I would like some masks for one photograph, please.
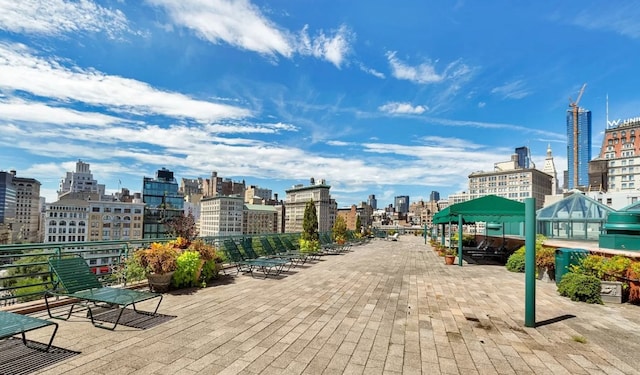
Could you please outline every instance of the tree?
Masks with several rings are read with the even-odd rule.
[[[355,230],[357,233],[360,233],[362,224],[361,225],[361,220],[360,215],[356,215],[356,219]]]
[[[346,240],[346,236],[347,228],[345,218],[339,215],[338,214],[335,221],[332,229],[333,239],[337,242],[342,242]]]
[[[190,242],[194,240],[198,235],[198,231],[196,227],[195,219],[191,211],[187,215],[181,214],[183,215],[172,217],[167,219],[165,223],[166,233],[169,237],[181,237],[185,239]]]
[[[306,203],[303,220],[303,228],[302,239],[310,241],[319,241],[318,226],[318,222],[316,210],[315,205],[313,199]]]

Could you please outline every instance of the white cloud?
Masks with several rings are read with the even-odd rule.
[[[189,118],[202,122],[209,122],[226,118],[240,118],[249,116],[251,112],[243,108],[195,99],[181,93],[159,90],[143,82],[118,76],[108,75],[92,69],[85,69],[75,66],[66,67],[54,58],[43,58],[35,56],[27,47],[17,44],[0,43],[0,91],[9,92],[23,91],[38,96],[54,99],[62,102],[75,101],[95,106],[103,106],[114,111],[125,112],[136,115],[147,115],[154,114],[180,118]]]
[[[501,86],[496,87],[491,90],[491,93],[499,95],[504,99],[521,99],[529,95],[531,93],[525,88],[525,84],[521,79],[516,81],[508,82]]]
[[[387,77],[382,73],[372,68],[370,68],[361,63],[359,63],[359,68],[366,73],[374,76],[378,78],[383,79]]]
[[[428,61],[415,66],[411,66],[398,59],[394,50],[387,53],[387,57],[394,77],[398,79],[405,80],[420,84],[431,84],[443,82],[447,80],[459,81],[466,80],[472,71],[472,69],[458,60],[450,63],[446,67],[441,73],[438,73],[434,64]]]
[[[279,55],[287,57],[291,57],[294,51],[292,47],[291,38],[286,31],[279,28],[263,15],[259,9],[247,0],[146,0],[152,4],[164,8],[171,19],[175,24],[191,29],[200,37],[212,43],[224,42],[236,47],[268,55]]]
[[[340,68],[349,52],[350,52],[350,45],[355,36],[344,24],[338,30],[334,31],[332,35],[325,35],[322,30],[312,40],[308,34],[308,26],[304,27],[300,34],[300,45],[299,52],[304,55],[310,55],[333,63],[336,67]]]
[[[478,108],[484,108],[486,105],[486,103],[484,102],[479,102],[478,104]]]
[[[398,79],[408,80],[417,83],[424,84],[441,82],[444,78],[443,75],[436,73],[435,68],[432,64],[426,62],[414,67],[405,64],[396,57],[396,52],[388,52],[387,57],[392,70],[392,75]]]
[[[82,112],[70,109],[50,106],[43,103],[39,103],[27,102],[22,100],[14,99],[15,100],[5,101],[0,100],[0,117],[4,120],[13,121],[34,122],[59,125],[74,124],[83,124],[88,125],[103,126],[123,120],[110,116],[99,113],[86,112]]]
[[[612,31],[624,36],[634,39],[640,39],[640,23],[637,22],[640,17],[640,9],[637,3],[632,2],[616,4],[616,6],[610,6],[606,2],[601,4],[597,3],[588,9],[581,9],[576,15],[572,23],[585,28],[595,30],[603,30]]]
[[[389,102],[377,108],[381,111],[391,114],[421,114],[428,110],[428,107],[420,105],[413,106],[413,105],[409,103],[393,102]]]
[[[269,56],[275,59],[279,56],[291,58],[296,54],[315,57],[330,62],[339,68],[343,66],[351,49],[351,45],[356,35],[343,25],[329,33],[318,31],[314,37],[310,37],[307,25],[297,34],[276,24],[266,17],[260,9],[248,0],[146,0],[151,4],[165,9],[171,21],[178,26],[187,28],[195,32],[202,39],[215,44],[223,42],[235,47]]]
[[[109,37],[114,38],[123,33],[129,31],[127,19],[121,11],[104,8],[90,0],[71,1],[67,0],[0,0],[0,28],[12,32],[55,36],[67,33],[90,32],[105,32]]]

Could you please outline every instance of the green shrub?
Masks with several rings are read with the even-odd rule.
[[[200,279],[203,286],[206,286],[206,283],[218,277],[220,269],[218,264],[213,260],[209,260],[204,263],[202,267]]]
[[[312,253],[316,252],[320,249],[320,245],[319,241],[315,240],[308,240],[301,238],[300,238],[299,242],[300,248],[300,252],[305,253]]]
[[[196,277],[201,265],[200,254],[195,251],[185,251],[177,257],[177,268],[172,278],[172,285],[177,288],[196,286],[198,281]]]
[[[558,291],[561,296],[567,297],[574,301],[580,301],[590,303],[602,304],[601,295],[601,284],[599,279],[595,276],[569,272],[563,276],[558,285]]]
[[[505,265],[508,271],[513,272],[518,272],[522,273],[525,272],[525,246],[523,246],[517,250],[511,255],[509,257]]]

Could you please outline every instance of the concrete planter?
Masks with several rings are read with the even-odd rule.
[[[601,298],[604,303],[614,303],[621,304],[623,301],[623,293],[622,282],[616,281],[601,281]]]

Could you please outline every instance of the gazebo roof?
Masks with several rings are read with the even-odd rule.
[[[525,215],[525,207],[524,203],[501,197],[494,195],[488,195],[476,199],[452,205],[434,215],[433,220],[433,224],[441,224],[458,221],[458,215],[462,215],[463,223],[484,222],[523,222]]]
[[[576,192],[551,205],[542,208],[537,211],[536,216],[537,220],[548,221],[590,220],[606,220],[608,213],[615,212],[615,210],[587,196],[580,192]]]

